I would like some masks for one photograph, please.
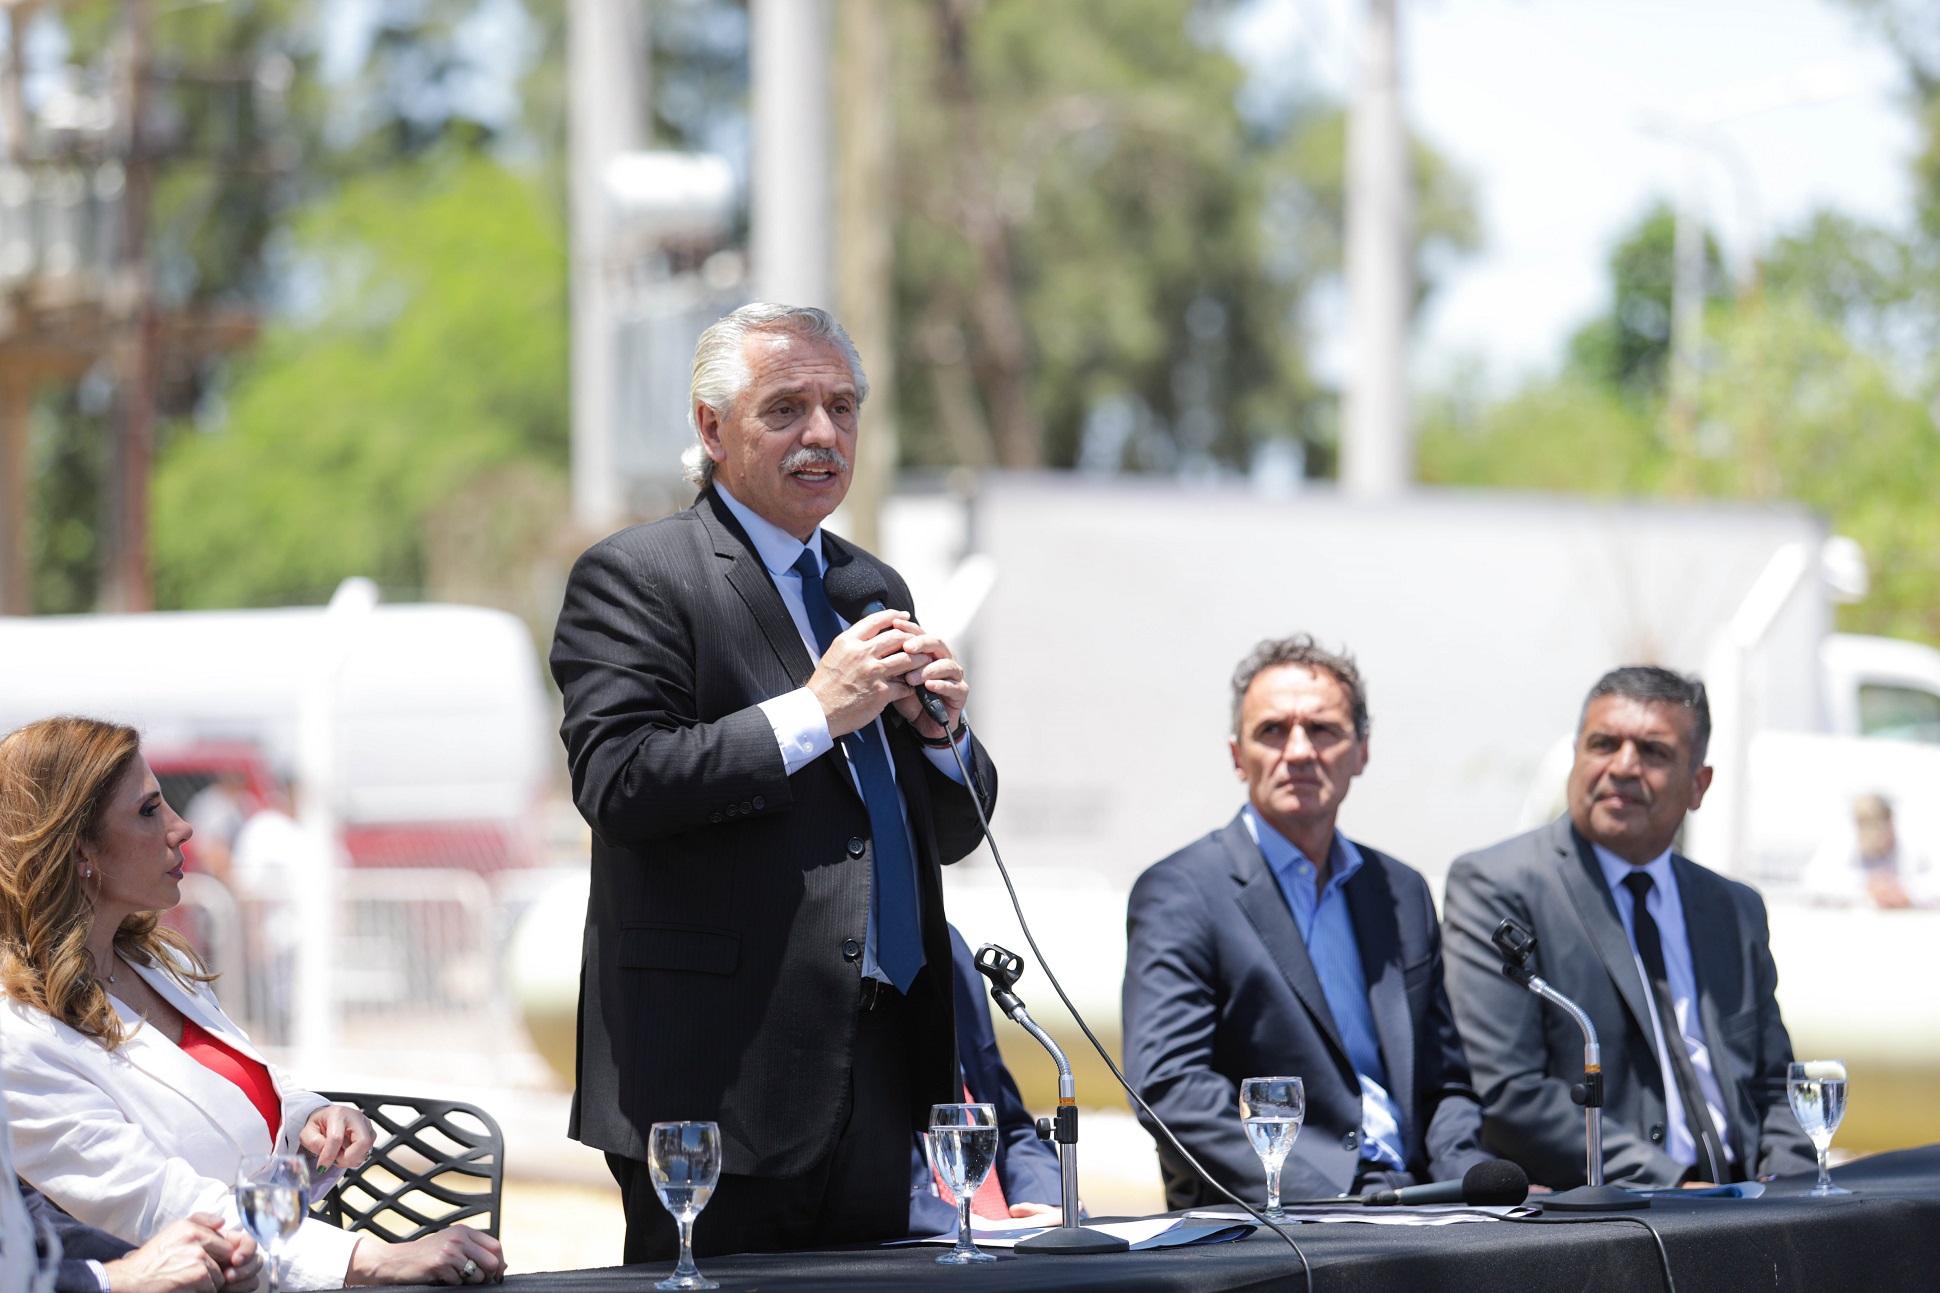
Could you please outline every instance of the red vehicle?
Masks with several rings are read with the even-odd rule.
[[[406,823],[345,823],[343,841],[354,867],[450,867],[485,874],[534,864],[537,842],[515,825],[496,822],[450,821]],[[245,742],[206,742],[148,750],[147,757],[169,804],[181,813],[198,793],[226,775],[237,778],[245,816],[269,806],[291,812],[280,783],[258,747]],[[184,848],[191,865],[206,870],[197,860],[194,839]]]

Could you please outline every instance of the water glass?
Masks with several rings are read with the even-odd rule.
[[[700,1275],[692,1255],[693,1224],[710,1199],[721,1172],[721,1140],[718,1124],[710,1121],[673,1121],[652,1123],[648,1140],[648,1164],[653,1185],[662,1203],[679,1227],[680,1256],[672,1276],[653,1285],[658,1290],[703,1290],[720,1288],[718,1284]]]
[[[280,1253],[287,1241],[297,1233],[308,1211],[311,1180],[307,1161],[297,1154],[246,1155],[240,1160],[234,1193],[240,1219],[264,1254],[270,1293],[278,1293],[281,1272]]]
[[[1807,1197],[1843,1196],[1852,1192],[1832,1184],[1828,1168],[1828,1154],[1831,1142],[1845,1111],[1847,1099],[1847,1068],[1842,1060],[1791,1062],[1788,1071],[1787,1091],[1792,1110],[1816,1150],[1818,1169],[1817,1183]]]
[[[1243,1080],[1240,1090],[1240,1111],[1244,1130],[1265,1170],[1267,1179],[1267,1202],[1262,1215],[1275,1222],[1285,1219],[1280,1200],[1282,1168],[1304,1121],[1305,1106],[1303,1081],[1298,1077],[1257,1077]]]
[[[972,1231],[972,1199],[995,1165],[998,1149],[998,1126],[994,1106],[987,1104],[939,1104],[932,1107],[928,1137],[931,1160],[955,1196],[959,1207],[959,1230],[955,1248],[936,1259],[940,1265],[962,1265],[996,1260],[976,1248]]]

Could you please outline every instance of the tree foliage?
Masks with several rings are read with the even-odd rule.
[[[1298,103],[1283,120],[1247,121],[1237,104],[1244,73],[1211,36],[1226,7],[1192,0],[915,0],[898,6],[898,210],[896,278],[905,459],[914,462],[1164,469],[1246,462],[1254,445],[1270,438],[1305,442],[1317,467],[1331,455],[1334,396],[1308,370],[1307,308],[1317,286],[1339,272],[1343,149],[1340,111],[1325,102]],[[1448,249],[1473,244],[1474,226],[1466,189],[1426,148],[1417,151],[1427,279]]]
[[[351,182],[297,225],[298,278],[319,293],[308,312],[274,326],[237,376],[226,420],[214,430],[181,432],[159,466],[155,487],[157,588],[161,604],[180,607],[245,605],[321,599],[347,574],[366,574],[387,585],[416,591],[425,585],[425,523],[434,510],[510,463],[540,464],[556,475],[563,469],[566,437],[565,248],[552,205],[540,190],[484,156],[446,153]]]

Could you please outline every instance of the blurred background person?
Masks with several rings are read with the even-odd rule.
[[[193,831],[193,855],[198,867],[228,885],[231,880],[231,859],[238,837],[256,806],[249,794],[247,777],[239,771],[224,769],[190,799],[181,814]]]
[[[1487,1111],[1483,1141],[1543,1183],[1560,1189],[1585,1183],[1583,1117],[1569,1090],[1582,1077],[1582,1035],[1568,1017],[1505,976],[1491,936],[1505,917],[1530,928],[1541,943],[1529,966],[1590,1014],[1600,1040],[1606,1102],[1602,1114],[1604,1171],[1609,1182],[1648,1187],[1739,1181],[1812,1168],[1816,1158],[1786,1101],[1786,1075],[1793,1049],[1779,1010],[1764,902],[1755,889],[1706,869],[1673,851],[1679,830],[1712,784],[1706,753],[1712,724],[1704,685],[1662,667],[1629,666],[1606,673],[1585,697],[1567,793],[1568,813],[1549,825],[1455,861],[1445,897],[1450,994]]]
[[[1048,1225],[1060,1224],[1061,1176],[1057,1152],[1037,1135],[1036,1125],[998,1049],[984,976],[976,969],[972,951],[958,929],[951,924],[952,974],[959,1058],[965,1102],[993,1104],[1000,1132],[998,1161],[971,1202],[975,1217],[1002,1219],[1036,1218]],[[956,1199],[927,1157],[923,1134],[919,1132],[912,1160],[910,1235],[922,1236],[953,1232],[961,1219]]]
[[[1305,1123],[1286,1161],[1283,1191],[1288,1196],[1332,1195],[1456,1178],[1489,1156],[1479,1149],[1481,1111],[1442,984],[1440,931],[1427,881],[1408,866],[1338,832],[1335,819],[1368,757],[1369,714],[1361,675],[1352,657],[1323,650],[1303,634],[1261,643],[1234,672],[1231,759],[1248,797],[1234,821],[1148,869],[1133,888],[1128,911],[1129,947],[1123,986],[1126,1072],[1140,1094],[1219,1183],[1246,1198],[1261,1197],[1262,1169],[1240,1120],[1239,1083],[1253,1076],[1299,1075],[1305,1083]],[[1147,1123],[1157,1142],[1168,1208],[1192,1207],[1221,1199]]]
[[[244,1154],[305,1153],[320,1173],[361,1164],[373,1142],[364,1114],[294,1087],[272,1070],[220,1008],[200,959],[180,936],[158,925],[157,914],[177,904],[189,826],[165,803],[132,728],[71,716],[31,723],[0,740],[0,1011],[7,1065],[5,1098],[15,1137],[17,1173],[70,1215],[130,1243],[145,1243],[167,1224],[204,1212],[239,1225],[232,1188]],[[497,1240],[463,1225],[398,1246],[306,1218],[286,1249],[290,1289],[333,1288],[349,1283],[481,1282],[503,1269]]]
[[[228,879],[246,914],[246,935],[252,942],[246,990],[253,1019],[258,1020],[268,1041],[283,1043],[291,1037],[296,952],[303,936],[303,923],[295,902],[304,871],[327,863],[315,840],[290,813],[295,787],[287,787],[271,802],[250,813],[235,836]]]
[[[1809,862],[1802,882],[1806,893],[1814,901],[1836,905],[1867,903],[1882,909],[1902,909],[1940,903],[1940,867],[1930,853],[1906,847],[1898,831],[1891,802],[1879,794],[1862,794],[1854,800],[1849,818],[1827,834]]]

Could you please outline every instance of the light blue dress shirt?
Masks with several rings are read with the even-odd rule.
[[[805,544],[742,504],[717,480],[713,487],[749,537],[790,614],[811,660],[820,660],[822,653],[812,629],[803,597],[800,574],[792,568],[804,550],[812,551],[822,571],[828,570],[819,527]],[[837,746],[817,698],[806,686],[758,704],[772,728],[784,761],[785,775],[791,775]],[[877,897],[872,886],[861,975],[891,982],[877,962]],[[963,776],[949,750],[924,747],[924,755],[950,780],[963,785]],[[967,730],[959,747],[967,764],[971,756]],[[889,748],[881,718],[873,720],[885,750]],[[853,766],[847,768],[860,793],[861,786]],[[836,613],[836,620],[846,629],[849,623]],[[918,856],[912,839],[910,857]],[[903,814],[907,830],[907,805],[903,804]],[[892,758],[889,773],[896,775]]]
[[[1314,863],[1247,804],[1242,810],[1243,818],[1288,903],[1361,1086],[1363,1111],[1361,1157],[1397,1170],[1405,1170],[1399,1107],[1390,1095],[1371,1010],[1366,979],[1343,885],[1363,866],[1363,857],[1352,842],[1336,831],[1331,849],[1329,879],[1317,893]]]
[[[1647,908],[1658,928],[1668,987],[1685,1047],[1728,1161],[1737,1159],[1725,1130],[1729,1125],[1723,1113],[1724,1104],[1699,1011],[1694,965],[1678,887],[1669,849],[1642,868],[1636,867],[1601,846],[1591,845],[1615,902],[1633,953],[1633,961],[1648,1000],[1650,983],[1636,948],[1633,896],[1623,878],[1640,869],[1651,875],[1653,885],[1647,896]],[[1697,1163],[1697,1144],[1685,1116],[1674,1070],[1654,1007],[1651,1012],[1653,1044],[1660,1068],[1667,1107],[1665,1154],[1686,1166]]]

